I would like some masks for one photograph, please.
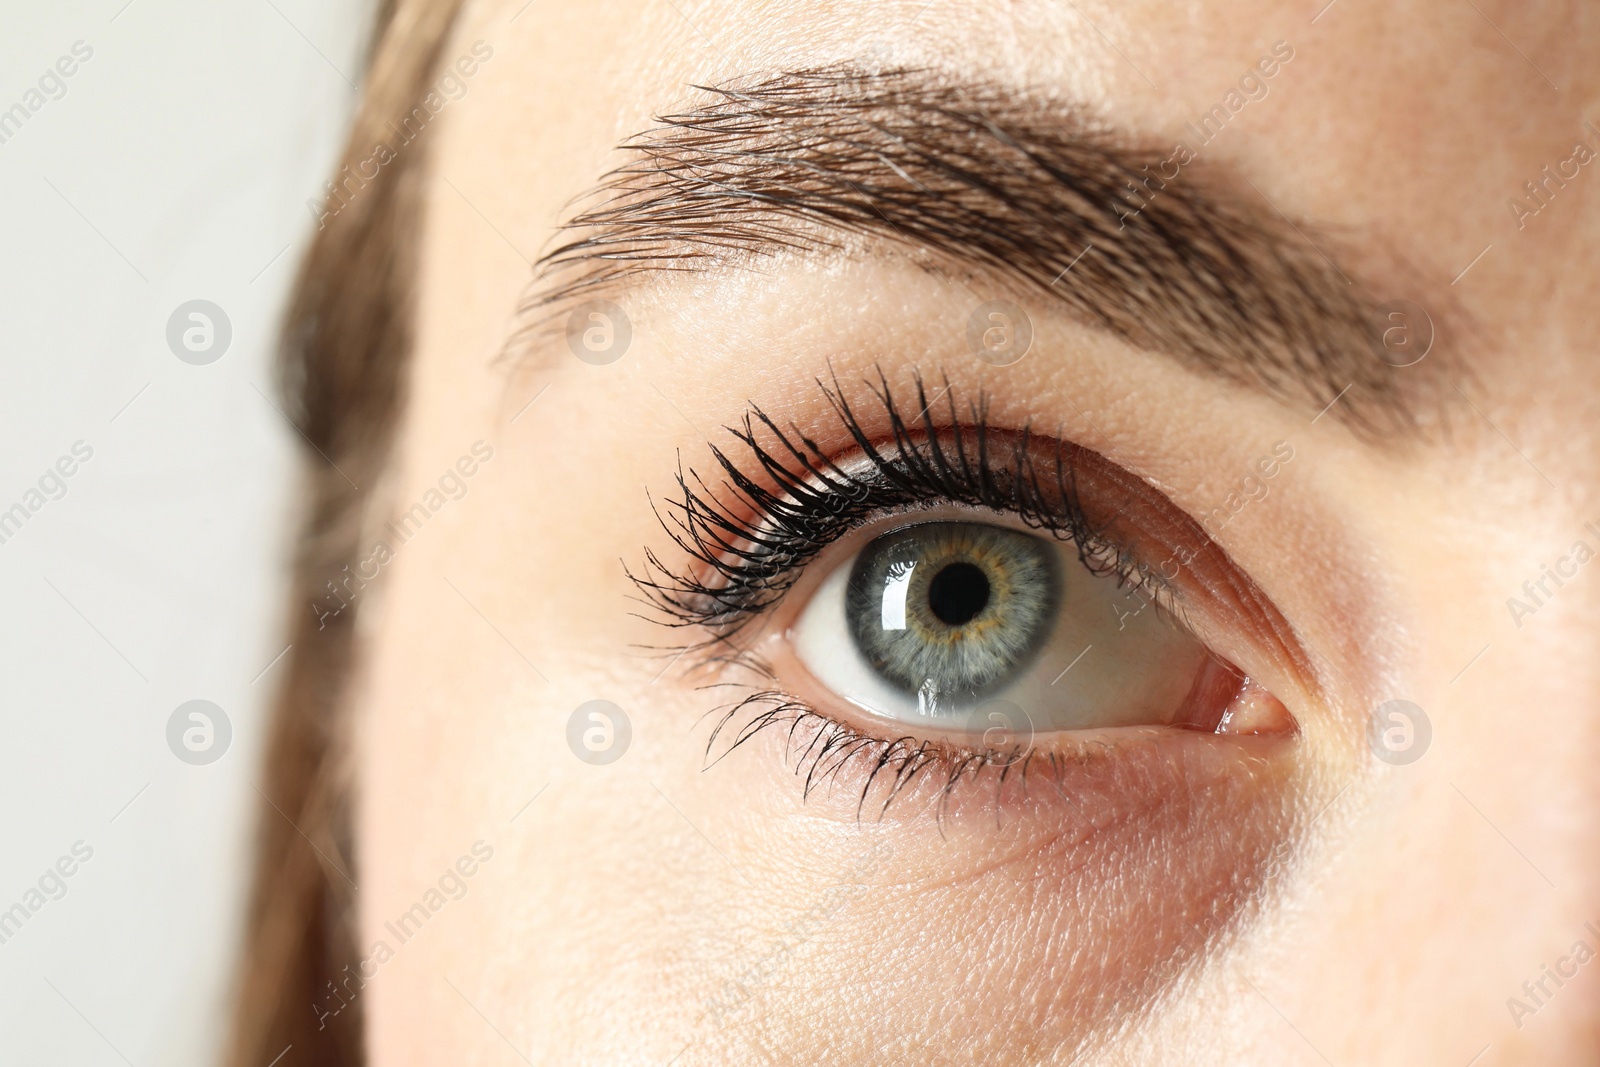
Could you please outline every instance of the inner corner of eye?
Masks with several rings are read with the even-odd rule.
[[[985,521],[917,520],[890,526],[824,575],[787,631],[795,660],[826,693],[879,720],[932,732],[989,738],[997,724],[1033,734],[1159,725],[1222,734],[1280,734],[1294,732],[1294,722],[1280,702],[1215,653],[1160,604],[1158,589],[1082,561],[1077,544]]]

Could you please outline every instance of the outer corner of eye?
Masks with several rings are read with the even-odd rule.
[[[1292,736],[1298,725],[1282,702],[1214,652],[1164,608],[1159,591],[1109,567],[1087,563],[1076,543],[976,515],[957,519],[907,519],[885,526],[848,558],[832,566],[797,609],[787,633],[794,660],[829,697],[909,732],[980,735],[999,707],[1011,718],[1020,712],[1033,736],[1161,726],[1224,735]]]

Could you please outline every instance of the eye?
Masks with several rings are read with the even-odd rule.
[[[756,408],[734,434],[747,456],[711,449],[724,478],[711,483],[693,471],[679,474],[680,495],[657,514],[689,566],[675,569],[652,551],[634,581],[665,624],[700,631],[704,661],[718,676],[708,689],[749,694],[718,712],[708,752],[723,738],[729,751],[768,726],[783,725],[807,785],[858,764],[863,796],[885,767],[895,770],[890,795],[926,765],[945,763],[953,781],[969,766],[1010,766],[1039,746],[1051,764],[1106,749],[1123,736],[1155,740],[1206,733],[1292,736],[1298,729],[1287,708],[1237,664],[1263,664],[1280,677],[1302,677],[1303,655],[1277,609],[1196,522],[1156,488],[1101,455],[1065,440],[989,424],[982,397],[963,416],[952,396],[937,416],[920,381],[915,382],[916,424],[903,420],[887,383],[879,382],[876,413],[860,413],[836,387],[822,391],[838,420],[831,440],[779,424]],[[1174,749],[1205,761],[1193,744]]]
[[[834,565],[796,615],[790,634],[797,659],[819,684],[866,713],[903,724],[982,733],[993,718],[996,700],[1021,711],[1032,731],[1045,732],[1143,725],[1185,725],[1214,729],[1243,681],[1235,674],[1231,685],[1201,684],[1229,674],[1153,597],[1081,555],[1075,543],[986,521],[904,521],[873,531],[852,557]]]

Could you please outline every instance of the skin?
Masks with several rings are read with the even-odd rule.
[[[373,1064],[532,1063],[1503,1063],[1592,1061],[1600,1051],[1600,971],[1586,965],[1535,1005],[1522,988],[1582,941],[1600,949],[1594,760],[1600,753],[1600,573],[1585,565],[1519,626],[1506,604],[1600,520],[1595,291],[1600,200],[1588,167],[1520,230],[1505,201],[1570,150],[1595,108],[1596,15],[1580,4],[1371,5],[1345,0],[1327,11],[1246,1],[1207,11],[1175,5],[599,4],[470,6],[445,56],[486,39],[495,56],[433,126],[410,402],[371,528],[419,500],[480,439],[495,453],[389,562],[368,603],[353,708],[362,943],[394,950],[362,990]],[[1306,662],[1241,632],[1223,609],[1200,621],[1202,636],[1283,703],[1300,728],[1296,737],[1196,738],[1182,777],[1165,749],[1112,755],[1060,792],[964,791],[941,827],[913,802],[860,822],[845,784],[804,798],[773,732],[703,770],[716,669],[641,652],[676,639],[638,612],[623,566],[671,549],[646,496],[670,499],[678,458],[699,469],[749,402],[823,433],[829,425],[814,377],[948,375],[959,396],[988,392],[997,426],[1035,421],[1103,454],[1194,515],[1217,506],[1280,440],[1296,457],[1216,538],[1307,649]],[[1154,138],[1174,138],[1279,39],[1297,56],[1206,151],[1312,233],[1337,235],[1341,264],[1438,311],[1441,341],[1428,366],[1443,386],[1419,437],[1362,439],[1332,418],[1204,377],[1039,308],[1030,356],[1000,369],[966,355],[965,318],[981,300],[1014,295],[997,279],[928,273],[907,253],[794,258],[651,285],[622,299],[635,331],[624,358],[602,367],[575,360],[559,335],[500,357],[536,251],[548,246],[569,202],[618,160],[612,145],[693,96],[687,84],[874,55],[1056,93],[1111,123]],[[1366,723],[1376,704],[1396,697],[1426,709],[1433,741],[1417,762],[1395,767],[1373,758]],[[572,709],[598,697],[629,714],[631,747],[605,767],[579,761],[565,741]],[[481,839],[494,853],[404,945],[387,928]]]

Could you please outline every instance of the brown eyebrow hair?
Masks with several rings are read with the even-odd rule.
[[[1174,164],[1179,152],[1121,138],[1081,115],[998,86],[962,84],[919,69],[870,73],[838,66],[698,87],[708,101],[672,115],[618,146],[631,158],[607,174],[560,230],[566,240],[538,260],[534,284],[519,310],[525,337],[572,302],[605,295],[657,271],[692,271],[789,252],[810,253],[873,240],[921,249],[945,267],[989,273],[1052,300],[1080,320],[1137,345],[1285,400],[1321,408],[1341,399],[1332,416],[1365,433],[1413,429],[1416,415],[1394,367],[1375,354],[1381,321],[1377,302],[1286,216],[1217,168]]]

